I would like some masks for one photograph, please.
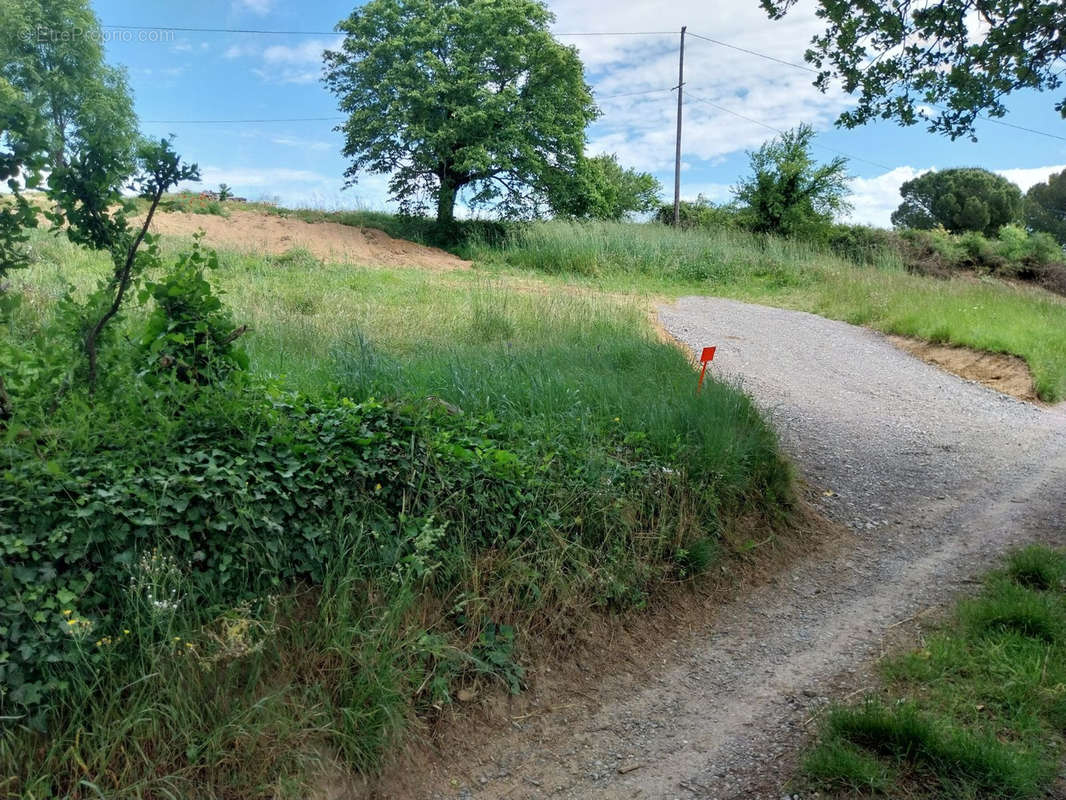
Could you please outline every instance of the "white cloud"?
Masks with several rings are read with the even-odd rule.
[[[179,188],[195,191],[215,188],[221,183],[228,183],[237,195],[254,200],[267,198],[292,208],[306,207],[327,210],[353,209],[396,210],[395,204],[387,201],[389,176],[373,175],[362,176],[357,186],[344,190],[342,178],[307,170],[280,167],[266,168],[229,168],[214,166],[206,166],[201,169],[202,182],[183,185]]]
[[[261,62],[260,66],[253,67],[252,72],[266,82],[282,84],[309,84],[319,79],[323,62],[323,52],[330,44],[320,39],[311,39],[296,45],[273,45],[263,48],[255,44],[237,43],[230,46],[224,51],[223,57],[230,60],[248,57],[258,58]]]
[[[1049,176],[1066,170],[1066,165],[1061,164],[1052,166],[1029,168],[1022,168],[994,170],[1000,175],[1017,184],[1024,192],[1037,183],[1046,182]]]
[[[242,44],[232,44],[223,53],[223,58],[230,60],[255,54],[259,51],[250,46]]]
[[[662,31],[676,29],[678,33],[649,36],[595,36],[562,38],[579,49],[588,77],[601,99],[602,118],[590,129],[591,149],[617,152],[623,163],[645,170],[668,171],[672,168],[677,96],[670,90],[677,82],[679,30],[682,24],[690,25],[690,34],[701,34],[800,64],[811,36],[822,28],[810,3],[800,3],[784,20],[772,22],[752,0],[726,0],[716,5],[713,18],[703,0],[680,0],[667,8],[657,4],[619,3],[603,0],[556,0],[551,5],[557,16],[557,33],[611,30]],[[805,122],[824,130],[852,102],[846,94],[835,88],[824,94],[812,86],[812,74],[690,36],[686,38],[685,65],[686,96],[683,146],[685,159],[705,162],[758,146],[775,133],[763,126],[783,130]],[[657,93],[611,98],[610,94],[662,89]]]
[[[849,218],[850,222],[886,227],[891,227],[890,215],[899,206],[901,199],[899,191],[902,184],[926,172],[932,168],[917,168],[909,166],[901,166],[880,175],[869,178],[854,178],[849,182],[853,194],[849,199],[853,206],[853,211]],[[993,170],[998,174],[1017,184],[1024,191],[1036,183],[1046,180],[1050,175],[1066,169],[1066,164],[1042,167]]]
[[[325,141],[304,139],[295,137],[285,136],[277,136],[270,139],[271,143],[283,146],[318,151],[326,151],[331,149],[333,145]]]
[[[694,201],[701,195],[706,199],[716,204],[727,203],[733,198],[732,185],[721,183],[688,183],[682,182],[681,200]],[[668,196],[672,202],[673,190],[672,180],[669,186],[664,184],[664,196]]]
[[[269,13],[273,5],[273,0],[234,0],[233,7],[235,11],[247,10],[255,14],[262,15]]]
[[[263,52],[264,61],[271,64],[321,64],[323,60],[323,52],[329,47],[326,42],[316,39],[311,39],[294,46],[280,45],[273,45],[266,48]]]
[[[318,79],[319,73],[312,70],[285,67],[280,69],[254,68],[252,72],[266,82],[282,84],[309,84]]]
[[[208,165],[201,168],[202,184],[210,186],[214,184],[227,183],[241,190],[245,187],[268,188],[279,190],[289,184],[314,184],[329,185],[336,181],[315,171],[280,167],[262,168],[231,168]]]
[[[899,190],[903,183],[929,170],[906,166],[901,166],[881,175],[869,178],[853,178],[849,183],[853,193],[849,200],[854,209],[848,218],[851,223],[872,225],[880,227],[891,227],[890,215],[899,205],[901,201]]]

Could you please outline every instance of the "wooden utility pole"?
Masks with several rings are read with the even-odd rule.
[[[679,82],[677,88],[678,97],[675,166],[674,211],[673,217],[675,226],[680,225],[680,190],[681,156],[682,118],[683,88],[684,82],[684,53],[685,35],[687,27],[682,25],[680,39],[679,66]]]

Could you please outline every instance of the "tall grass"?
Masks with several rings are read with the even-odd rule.
[[[1019,356],[1029,364],[1039,397],[1050,402],[1066,398],[1066,300],[1043,290],[970,275],[941,280],[906,273],[897,255],[881,251],[869,266],[856,265],[808,243],[727,230],[677,230],[657,225],[549,222],[514,229],[501,245],[472,245],[468,254],[486,265],[497,264],[596,282],[605,287],[668,293],[708,293],[803,310],[890,333]]]
[[[251,326],[245,339],[253,375],[284,409],[288,390],[311,395],[310,407],[384,399],[401,413],[434,420],[435,471],[423,466],[371,490],[396,496],[396,537],[360,525],[358,514],[339,515],[330,531],[332,553],[319,586],[289,586],[237,606],[224,594],[197,596],[162,626],[131,591],[112,612],[132,633],[114,643],[115,661],[99,652],[55,705],[46,731],[20,720],[0,734],[0,792],[22,797],[308,797],[323,775],[373,771],[418,713],[437,716],[459,686],[514,689],[531,646],[547,644],[594,612],[642,607],[664,582],[690,578],[730,552],[730,525],[743,516],[782,517],[791,501],[790,477],[771,430],[739,389],[711,381],[697,397],[694,372],[682,351],[655,338],[641,298],[587,295],[502,276],[366,269],[318,262],[303,252],[272,257],[223,251],[214,280],[238,321]],[[28,339],[44,328],[67,282],[80,294],[106,271],[106,264],[57,240],[41,238],[35,267],[15,279],[25,298],[13,332]],[[130,392],[108,417],[128,441],[129,472],[186,444],[156,423],[169,416]],[[60,470],[65,448],[88,442],[79,457],[94,458],[96,435],[82,417],[49,419],[53,461]],[[255,416],[220,399],[193,410],[244,441],[256,432],[231,422]],[[519,491],[511,517],[486,473],[454,467],[468,457],[475,464],[494,460]],[[240,441],[210,441],[210,462],[236,466],[245,456]],[[448,527],[410,529],[410,513],[430,514]],[[134,340],[144,311],[133,307],[119,332]],[[422,453],[414,434],[394,444],[404,452]],[[432,495],[433,508],[411,511],[412,497]],[[443,476],[453,482],[418,491],[419,481]],[[497,514],[499,530],[486,530],[479,520]],[[285,423],[304,430],[307,417],[299,416]],[[359,476],[337,475],[349,490]]]
[[[629,277],[628,285],[653,285],[664,282],[701,283],[713,286],[756,282],[772,287],[802,286],[814,279],[811,269],[818,251],[804,242],[774,237],[760,237],[728,229],[680,230],[657,224],[554,222],[514,227],[501,244],[472,243],[467,252],[471,257],[485,262],[502,261],[512,266],[554,274],[609,278]],[[641,278],[651,279],[649,283],[641,284],[632,279]]]

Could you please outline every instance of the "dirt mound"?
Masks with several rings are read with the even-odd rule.
[[[228,217],[177,212],[156,214],[151,227],[153,232],[168,235],[190,236],[200,229],[205,231],[207,245],[276,255],[295,248],[304,248],[321,260],[366,266],[387,267],[414,267],[432,270],[447,270],[468,268],[470,263],[444,251],[393,238],[382,231],[327,222],[309,223],[297,219],[246,211],[233,210]]]
[[[889,340],[898,347],[925,361],[969,380],[976,381],[997,391],[1028,402],[1037,402],[1038,399],[1029,366],[1020,357],[1004,354],[978,351],[963,347],[940,345],[898,336],[888,336]]]

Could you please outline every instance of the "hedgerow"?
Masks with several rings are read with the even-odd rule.
[[[558,576],[547,576],[533,554],[564,540],[570,547],[566,590],[603,606],[637,603],[652,580],[679,568],[692,542],[717,531],[721,499],[714,496],[713,477],[673,472],[647,447],[620,434],[606,436],[607,450],[596,455],[562,442],[524,442],[522,428],[451,410],[436,402],[316,400],[244,382],[203,390],[175,382],[162,389],[142,384],[141,421],[154,420],[152,425],[131,424],[131,399],[109,410],[98,406],[93,425],[68,438],[15,427],[3,438],[0,492],[0,551],[3,555],[0,635],[8,642],[0,656],[0,706],[5,714],[37,714],[36,725],[81,670],[115,656],[109,650],[128,628],[138,564],[149,554],[162,554],[181,571],[182,604],[215,603],[218,610],[299,585],[321,585],[329,564],[345,555],[340,548],[358,548],[366,581],[385,574],[404,582],[413,573],[422,591],[441,597],[470,581],[467,572],[480,553],[495,552],[523,566],[508,586],[511,596],[528,610],[549,601]],[[678,514],[686,494],[701,500],[688,519]],[[68,434],[78,427],[69,418],[59,424]]]

